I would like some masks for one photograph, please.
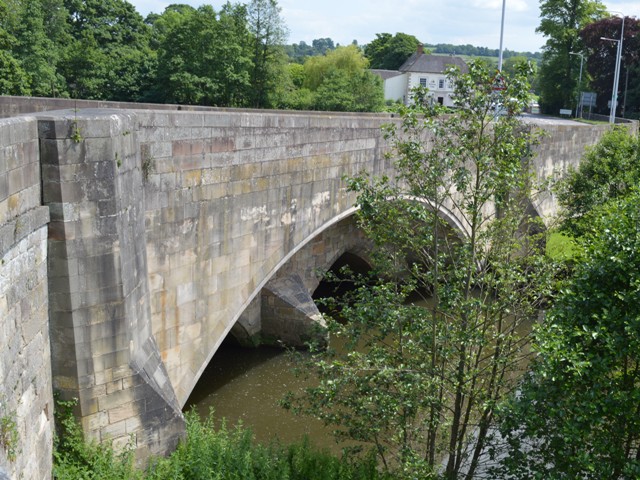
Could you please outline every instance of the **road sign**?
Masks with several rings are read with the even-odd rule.
[[[596,102],[597,94],[594,92],[581,92],[581,99],[580,106],[582,107],[586,106],[591,108],[596,106]]]

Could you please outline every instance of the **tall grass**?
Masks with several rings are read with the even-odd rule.
[[[81,429],[71,414],[71,403],[60,402],[58,412],[58,433],[55,444],[54,463],[54,478],[58,480],[256,480],[392,480],[377,471],[375,457],[370,455],[349,461],[313,447],[308,440],[293,445],[282,445],[278,443],[263,445],[254,442],[251,431],[241,426],[230,428],[224,424],[218,429],[214,428],[213,415],[202,420],[195,412],[187,413],[187,437],[168,458],[154,458],[145,471],[135,468],[131,448],[119,454],[106,446],[84,441]]]

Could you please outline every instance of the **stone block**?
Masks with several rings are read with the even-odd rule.
[[[115,439],[125,436],[127,434],[126,425],[126,421],[119,421],[121,422],[111,423],[105,426],[100,429],[100,441],[103,442],[108,440]]]

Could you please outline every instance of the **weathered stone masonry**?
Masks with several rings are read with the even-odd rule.
[[[364,242],[351,220],[354,196],[346,191],[342,177],[364,169],[376,175],[388,170],[380,128],[389,116],[227,111],[71,110],[0,120],[0,414],[15,418],[15,445],[0,445],[0,465],[17,478],[50,478],[53,400],[52,387],[79,399],[77,413],[88,436],[119,445],[132,441],[140,457],[169,451],[183,433],[182,406],[223,338],[231,331],[248,342],[283,339],[293,344],[307,335],[318,317],[310,296],[319,280],[316,268],[328,268],[345,250],[361,254]],[[568,165],[576,164],[586,145],[595,143],[607,127],[554,127],[542,140],[535,165],[539,176],[561,173]],[[544,217],[554,214],[554,197],[546,192],[534,205]]]
[[[0,120],[0,426],[0,466],[14,479],[44,479],[50,477],[51,465],[53,410],[48,322],[47,238],[48,208],[41,206],[40,170],[37,122],[33,117]]]
[[[79,398],[79,414],[85,431],[100,441],[110,441],[117,445],[132,442],[141,457],[162,452],[176,443],[183,431],[183,420],[180,409],[151,330],[145,235],[144,200],[135,114],[86,111],[81,114],[42,117],[40,123],[43,175],[43,202],[51,208],[51,222],[49,228],[49,272],[53,383],[65,396]]]

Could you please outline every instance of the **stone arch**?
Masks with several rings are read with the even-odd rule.
[[[305,239],[295,246],[284,256],[274,266],[253,289],[228,323],[226,329],[221,333],[203,361],[194,371],[185,389],[184,402],[187,399],[220,345],[233,329],[233,334],[240,343],[248,345],[257,345],[260,340],[259,335],[261,327],[260,319],[261,303],[261,295],[262,291],[268,283],[279,278],[277,274],[294,256],[321,234],[343,220],[353,216],[357,208],[351,207],[322,225],[309,234]]]
[[[338,258],[347,251],[368,262],[367,247],[363,232],[357,233],[354,216],[359,207],[351,207],[316,229],[280,260],[253,290],[209,353],[192,378],[189,391],[194,387],[223,340],[231,335],[241,344],[249,346],[257,346],[265,341],[263,317],[263,300],[268,297],[266,301],[286,303],[302,317],[309,319],[306,327],[315,327],[314,323],[323,326],[320,313],[313,302],[312,294],[322,278],[319,272],[328,270]],[[463,222],[455,213],[453,209],[443,207],[438,210],[440,215],[458,235],[464,236],[468,233]],[[330,248],[321,245],[333,228],[336,237],[342,236],[343,243],[332,242]],[[433,203],[428,200],[405,196],[406,201],[418,201],[432,207]],[[291,294],[285,298],[275,298],[285,289]],[[296,339],[289,338],[284,340],[295,345]],[[266,338],[267,344],[280,339]],[[293,332],[295,337],[301,332]]]

